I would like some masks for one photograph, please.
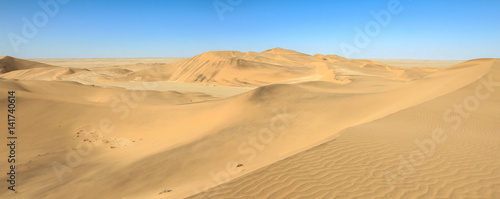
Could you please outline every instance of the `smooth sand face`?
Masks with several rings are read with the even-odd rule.
[[[19,150],[19,193],[0,192],[0,198],[299,198],[494,198],[500,197],[500,164],[499,160],[500,130],[500,61],[495,59],[471,60],[445,69],[429,65],[424,68],[409,68],[367,60],[351,60],[336,56],[316,55],[312,56],[278,48],[262,52],[210,52],[171,63],[164,62],[112,64],[108,67],[72,68],[46,65],[7,57],[0,59],[1,76],[0,89],[3,94],[14,88],[18,97],[17,110],[18,131],[23,148]],[[0,156],[7,157],[7,151],[1,150]],[[0,105],[8,106],[5,98]]]

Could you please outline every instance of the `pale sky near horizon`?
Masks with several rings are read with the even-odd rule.
[[[0,13],[0,56],[7,55],[24,59],[43,58],[111,58],[142,57],[190,57],[207,51],[228,50],[260,52],[275,47],[290,49],[309,54],[335,54],[352,58],[465,60],[477,58],[500,58],[500,0],[485,0],[481,1],[465,0],[409,0],[337,1],[326,0],[308,1],[279,0],[275,1],[257,0],[194,0],[190,1],[172,0],[168,1],[156,0],[135,1],[131,0],[109,0],[105,1],[91,0],[21,0],[13,1],[1,0]]]

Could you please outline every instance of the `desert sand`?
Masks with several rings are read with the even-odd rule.
[[[390,59],[374,59],[372,60],[383,64],[402,66],[407,67],[425,67],[442,68],[446,68],[456,64],[462,63],[463,62],[467,60],[418,60]]]
[[[403,60],[381,61],[349,59],[334,55],[309,55],[280,47],[260,52],[214,51],[172,61],[157,59],[148,61],[134,60],[94,60],[86,66],[79,60],[25,60],[9,57],[0,57],[0,78],[1,106],[7,107],[7,91],[16,90],[18,148],[16,193],[3,188],[0,198],[500,198],[500,59],[480,59],[461,62],[448,61],[434,62]],[[0,156],[7,157],[9,152],[1,149]],[[5,182],[9,176],[3,175],[0,180]],[[6,121],[0,128],[7,129]],[[8,121],[4,113],[1,120]]]
[[[76,58],[74,59],[31,59],[31,61],[52,65],[69,67],[74,68],[85,68],[102,67],[126,65],[132,65],[140,63],[148,64],[155,63],[171,63],[179,61],[186,59],[187,58]]]

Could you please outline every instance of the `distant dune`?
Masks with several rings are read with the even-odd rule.
[[[168,64],[166,63],[171,63],[179,61],[186,59],[187,58],[75,58],[73,59],[34,59],[30,60],[50,65],[52,65],[75,68],[91,68],[98,67],[119,66],[128,65],[140,63],[146,64],[163,63]]]
[[[174,63],[178,69],[169,80],[179,82],[203,84],[238,86],[261,86],[276,83],[294,83],[308,81],[327,81],[337,83],[346,83],[350,81],[349,76],[360,75],[381,76],[404,80],[411,79],[407,73],[419,73],[418,77],[411,75],[413,79],[424,76],[428,70],[435,71],[435,70],[415,68],[411,69],[393,66],[385,65],[369,60],[353,60],[333,55],[318,55],[312,56],[294,51],[280,48],[274,48],[260,53],[252,52],[243,53],[236,51],[228,51],[208,52],[189,59]]]
[[[408,68],[381,64],[370,60],[353,60],[334,55],[309,55],[290,50],[275,48],[260,53],[252,52],[243,53],[236,51],[213,51],[204,53],[191,58],[171,63],[144,63],[116,66],[82,68],[58,67],[50,71],[34,68],[23,68],[16,73],[1,75],[0,77],[11,79],[38,80],[58,80],[77,81],[82,83],[95,82],[120,82],[165,81],[194,84],[223,86],[252,87],[281,83],[285,84],[312,81],[325,81],[342,84],[347,83],[359,76],[367,76],[387,78],[395,80],[406,81],[421,78],[439,69],[418,67]]]
[[[349,59],[334,55],[309,55],[286,49],[275,48],[261,52],[213,51],[171,63],[146,63],[84,68],[54,66],[8,57],[1,57],[0,91],[4,93],[14,89],[18,98],[16,114],[19,136],[19,193],[0,192],[0,198],[182,198],[495,198],[500,192],[500,122],[500,59],[471,60],[445,68],[393,66],[367,60]],[[7,107],[7,98],[4,94],[1,106]],[[8,152],[1,149],[0,156],[6,157]],[[191,86],[181,90],[176,85]],[[0,179],[5,182],[8,175],[3,175]],[[5,121],[0,128],[7,129]]]
[[[56,67],[49,65],[40,63],[32,61],[18,59],[8,56],[4,56],[0,57],[0,74],[2,74],[18,70],[25,70],[37,68],[47,68]]]

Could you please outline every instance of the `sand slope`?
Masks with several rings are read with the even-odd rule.
[[[500,82],[500,60],[476,60],[455,68],[483,63],[492,67],[480,80],[475,81],[453,92],[416,106],[392,114],[387,117],[343,130],[338,138],[320,145],[220,186],[212,189],[205,193],[192,196],[192,198],[303,198],[471,198],[496,198],[500,196],[499,133],[500,93],[498,89]],[[465,109],[468,118],[458,117],[459,113],[448,115],[454,104],[462,104],[475,97],[477,88],[485,97],[479,101],[477,108]],[[433,140],[433,132],[437,129],[443,132],[440,142]],[[495,84],[491,93],[483,83],[491,79]]]
[[[17,59],[9,56],[4,56],[0,57],[0,74],[8,73],[9,72],[13,71],[26,69],[41,68],[41,67],[45,68],[50,67],[56,67],[50,65],[44,64],[37,62],[26,60]]]
[[[46,70],[37,72],[33,69],[25,73],[13,71],[1,76],[9,79],[0,80],[0,93],[15,88],[18,98],[17,106],[19,141],[23,146],[18,165],[20,187],[18,193],[0,192],[0,197],[37,198],[198,198],[281,198],[386,197],[390,198],[445,197],[461,196],[474,193],[483,196],[494,194],[500,182],[497,162],[499,141],[497,132],[500,94],[494,93],[480,101],[481,106],[456,129],[457,135],[436,147],[435,154],[429,157],[410,174],[387,181],[386,174],[398,173],[399,155],[407,157],[418,147],[413,143],[415,139],[426,139],[435,127],[449,128],[450,122],[442,121],[443,113],[455,102],[463,102],[469,95],[473,95],[482,77],[500,80],[500,61],[492,59],[473,60],[445,69],[419,68],[410,69],[380,64],[369,60],[351,60],[335,56],[316,55],[312,56],[283,49],[274,49],[260,53],[210,52],[172,64],[177,66],[170,78],[183,82],[195,81],[200,73],[207,77],[198,83],[224,85],[265,85],[241,94],[223,98],[215,98],[202,92],[184,92],[131,89],[93,86],[43,77]],[[95,71],[116,70],[116,67],[82,71],[95,78]],[[141,71],[127,67],[125,76]],[[45,80],[22,79],[38,75]],[[1,100],[1,106],[6,106],[6,100]],[[0,156],[7,156],[6,152],[2,150]],[[155,69],[161,71],[165,64]],[[66,168],[61,176],[56,174]],[[261,77],[258,73],[269,74]],[[456,152],[464,149],[468,152]]]
[[[247,86],[260,86],[279,83],[293,83],[318,80],[344,84],[349,82],[353,77],[358,75],[383,77],[401,80],[410,80],[419,78],[438,70],[437,69],[423,68],[407,68],[385,65],[369,60],[353,60],[334,55],[317,55],[313,56],[286,49],[278,48],[274,48],[260,53],[252,52],[248,52],[244,53],[236,51],[216,51],[204,53],[189,59],[173,63],[178,69],[172,76],[170,80],[179,82],[214,85]]]

